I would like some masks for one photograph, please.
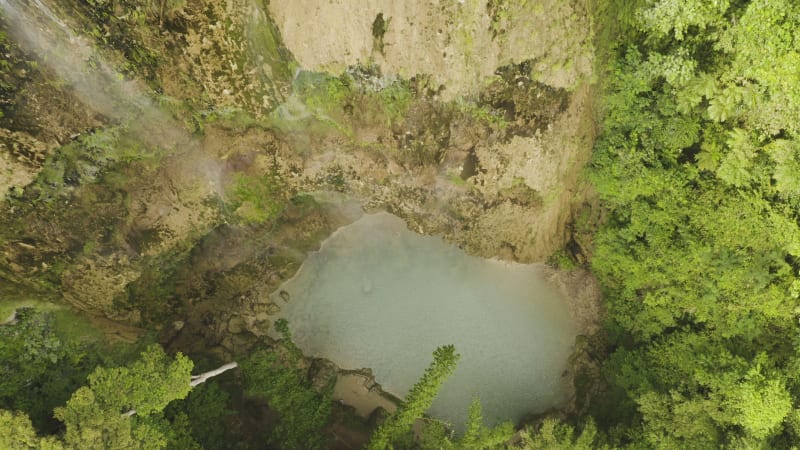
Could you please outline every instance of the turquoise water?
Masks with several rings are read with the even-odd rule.
[[[306,354],[326,357],[345,369],[371,368],[385,390],[402,397],[421,375],[432,359],[431,354],[438,345],[453,344],[462,356],[455,373],[444,385],[428,414],[452,422],[458,428],[465,421],[469,404],[475,395],[482,400],[485,421],[492,424],[507,420],[517,420],[529,413],[538,413],[564,404],[566,397],[563,375],[575,336],[568,309],[556,290],[546,281],[542,265],[513,264],[473,257],[435,237],[422,236],[408,230],[401,219],[386,213],[365,215],[349,226],[340,229],[324,242],[320,251],[312,253],[294,278],[282,287],[292,296],[280,315],[288,319],[297,344]]]

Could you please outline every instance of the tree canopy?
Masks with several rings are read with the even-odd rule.
[[[292,341],[287,321],[281,320],[276,323],[276,327],[282,334],[282,351],[263,350],[254,352],[241,364],[247,395],[265,399],[270,407],[280,415],[280,421],[268,437],[269,441],[288,449],[314,449],[324,446],[325,438],[322,431],[329,421],[331,410],[331,395],[333,386],[327,386],[322,393],[316,391],[311,385],[306,373],[299,365],[302,354]]]
[[[597,410],[598,421],[616,429],[615,443],[661,448],[780,447],[796,440],[797,356],[800,235],[798,224],[800,72],[800,5],[792,1],[662,1],[607,3],[608,13],[622,11],[631,20],[621,23],[613,41],[606,42],[608,71],[605,83],[603,133],[596,147],[590,175],[611,217],[598,235],[592,266],[605,290],[613,351],[605,367],[612,393],[603,408],[615,403],[617,418]]]
[[[442,384],[455,370],[460,355],[456,353],[454,345],[445,345],[434,350],[432,363],[426,370],[421,379],[414,385],[406,396],[404,401],[397,411],[376,429],[367,448],[371,450],[383,450],[390,447],[392,441],[408,431],[416,419],[420,418],[431,405]]]
[[[603,383],[584,416],[559,421],[548,418],[520,431],[518,446],[530,449],[632,448],[639,449],[797,448],[800,443],[800,5],[797,0],[608,0],[597,2],[601,134],[596,143],[588,173],[608,218],[594,236],[591,269],[602,285],[606,311]],[[58,330],[56,314],[20,307],[12,325],[0,325],[0,449],[179,449],[226,448],[226,408],[231,398],[254,398],[270,411],[267,444],[290,449],[324,448],[332,415],[331,386],[315,387],[284,321],[275,323],[281,335],[272,347],[251,351],[242,362],[240,389],[214,384],[191,390],[193,362],[179,352],[172,357],[155,344],[135,358],[118,357],[92,343],[70,338]],[[507,446],[513,430],[509,423],[490,428],[483,424],[479,400],[473,402],[464,434],[456,437],[448,425],[424,416],[441,386],[454,371],[460,356],[452,345],[437,348],[431,364],[395,413],[379,424],[367,446],[373,450],[400,447],[484,449]],[[242,225],[270,224],[282,210],[280,178],[239,177],[229,195]],[[66,190],[65,166],[55,172],[42,170],[41,181]],[[105,19],[118,20],[111,3],[88,1],[89,6],[103,5]],[[176,15],[182,3],[169,1],[166,16]],[[155,2],[137,12],[155,19]],[[9,40],[0,32],[0,49],[11,49]],[[92,133],[81,139],[94,141],[110,134]],[[412,433],[412,424],[424,417],[420,433]],[[10,61],[0,61],[2,71],[12,70]],[[492,1],[493,8],[503,10],[503,1]],[[1,77],[0,90],[12,88]],[[339,80],[324,85],[342,88]],[[308,107],[318,97],[308,94]]]

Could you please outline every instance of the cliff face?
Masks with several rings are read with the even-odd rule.
[[[414,0],[402,2],[386,0],[332,0],[270,1],[269,8],[286,44],[303,67],[315,70],[341,71],[352,65],[373,62],[389,73],[394,73],[407,78],[427,73],[436,84],[444,85],[443,98],[454,99],[466,93],[476,93],[487,79],[495,74],[497,68],[515,62],[532,61],[530,69],[534,78],[555,88],[569,88],[590,74],[592,68],[591,23],[584,5],[579,2],[550,1],[538,2],[479,1],[475,0],[449,1]]]
[[[352,127],[360,144],[381,147],[383,161],[364,164],[371,154],[355,149],[344,154],[338,144],[323,146],[323,158],[356,174],[365,186],[362,194],[404,216],[415,230],[444,235],[477,254],[529,261],[542,260],[564,245],[575,202],[582,198],[577,173],[587,159],[594,137],[591,79],[592,71],[592,22],[584,4],[579,2],[427,1],[274,1],[267,5],[285,43],[303,69],[341,74],[354,65],[377,66],[382,74],[423,82],[435,94],[424,99],[415,97],[400,119],[393,122],[390,130],[375,129],[354,116]],[[434,153],[432,160],[412,168],[398,154],[416,146]],[[385,186],[376,199],[375,186]],[[369,128],[371,133],[357,134]]]
[[[352,220],[351,209],[387,210],[404,218],[415,232],[441,235],[477,255],[529,262],[543,260],[572,240],[577,254],[581,252],[575,221],[595,221],[586,186],[578,175],[589,156],[595,133],[592,80],[592,24],[584,3],[576,2],[296,1],[191,0],[160,5],[62,0],[48,4],[56,20],[39,10],[21,10],[52,35],[66,33],[55,58],[29,37],[31,23],[10,20],[5,10],[3,47],[12,63],[2,69],[0,136],[0,195],[5,196],[0,214],[0,282],[36,296],[62,299],[88,312],[135,324],[158,325],[179,320],[164,330],[164,339],[228,351],[250,345],[241,335],[263,335],[277,307],[266,298],[333,229]],[[350,200],[330,202],[304,194],[317,191],[338,192]],[[87,88],[81,81],[103,69],[105,74]],[[113,106],[90,99],[103,93]]]

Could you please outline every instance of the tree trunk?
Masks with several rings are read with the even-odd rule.
[[[193,387],[203,383],[209,379],[213,377],[217,376],[227,371],[238,367],[238,365],[235,361],[224,365],[216,369],[203,373],[199,375],[191,376],[190,386]]]
[[[205,382],[209,379],[219,375],[227,371],[238,367],[238,364],[235,362],[231,362],[219,367],[219,368],[200,374],[191,376],[190,380],[190,385],[192,388],[197,386]],[[136,414],[138,412],[134,409],[133,409],[122,414],[123,417],[130,417]]]

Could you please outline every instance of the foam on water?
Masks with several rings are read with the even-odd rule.
[[[306,354],[325,357],[348,369],[372,368],[378,382],[388,391],[402,397],[418,379],[430,362],[433,350],[440,345],[453,344],[462,356],[455,374],[445,383],[429,414],[451,422],[459,429],[466,419],[469,404],[475,395],[482,400],[485,422],[493,424],[506,420],[517,420],[529,413],[537,413],[564,404],[566,396],[562,375],[576,335],[566,304],[545,278],[543,265],[513,264],[473,257],[435,237],[422,236],[409,231],[401,219],[386,213],[364,215],[354,223],[339,230],[324,243],[320,251],[310,255],[295,277],[282,287],[292,296],[280,314],[288,319],[297,344]]]

